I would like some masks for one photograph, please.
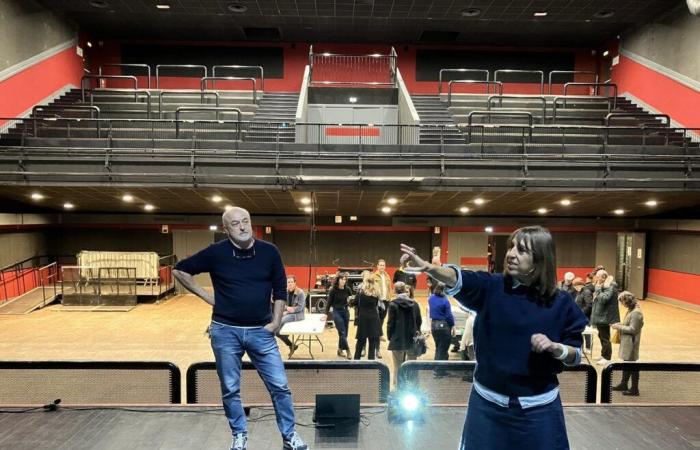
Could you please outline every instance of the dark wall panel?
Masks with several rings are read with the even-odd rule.
[[[416,81],[438,81],[440,68],[459,68],[486,69],[490,71],[492,80],[494,71],[500,69],[541,70],[545,72],[545,84],[547,80],[548,72],[552,70],[574,70],[575,64],[575,52],[538,52],[516,51],[509,52],[493,51],[456,51],[425,49],[418,49],[416,56]],[[503,82],[531,83],[540,82],[536,75],[530,74],[508,74],[503,77]],[[471,74],[465,78],[465,74],[455,73],[445,74],[444,80],[461,79],[477,79],[477,74]],[[556,79],[557,83],[573,81],[571,77],[562,76]]]
[[[554,233],[554,238],[557,255],[557,267],[589,267],[594,268],[596,264],[596,233]]]
[[[647,235],[648,257],[647,263],[649,268],[666,270],[696,274],[700,275],[700,234],[673,233],[665,232],[652,232]]]
[[[417,248],[419,254],[430,255],[430,234],[426,232],[389,232],[343,231],[329,232],[317,232],[315,250],[317,261],[312,265],[325,266],[364,266],[368,264],[364,261],[374,262],[380,258],[384,258],[389,266],[398,266],[400,255],[400,243],[405,243]],[[309,264],[309,231],[277,231],[274,235],[273,242],[279,247],[285,264],[291,266],[301,266]]]
[[[172,234],[163,234],[158,230],[110,229],[94,229],[82,228],[76,229],[68,228],[52,230],[48,233],[50,252],[56,255],[75,255],[82,250],[109,251],[153,251],[162,256],[173,253]]]

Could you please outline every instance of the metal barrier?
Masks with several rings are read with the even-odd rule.
[[[123,93],[134,94],[134,103],[139,103],[139,95],[143,94],[146,98],[147,107],[146,114],[146,119],[151,119],[152,99],[151,101],[152,96],[151,92],[147,90],[129,89],[99,89],[93,90],[91,89],[89,94],[90,102],[91,107],[94,103],[94,98],[95,94],[121,94]]]
[[[541,96],[514,95],[513,95],[492,95],[488,97],[487,104],[487,110],[491,110],[492,100],[499,100],[499,107],[503,107],[503,99],[531,100],[537,100],[542,103],[542,117],[543,123],[546,119],[546,105],[547,103],[545,98]]]
[[[489,123],[492,116],[511,117],[526,117],[528,120],[528,126],[532,127],[533,123],[533,119],[531,113],[527,111],[471,111],[468,115],[468,126],[472,126],[472,118],[475,116],[485,116],[489,117]]]
[[[0,377],[3,381],[0,385],[0,402],[3,406],[18,405],[43,405],[51,402],[55,399],[61,399],[61,405],[140,405],[177,404],[181,403],[181,376],[179,368],[170,362],[93,361],[89,362],[65,361],[0,361]]]
[[[574,82],[570,82],[564,84],[564,96],[567,96],[567,92],[569,87],[582,86],[596,87],[596,95],[597,93],[597,87],[605,87],[607,95],[607,88],[613,88],[613,96],[606,95],[604,96],[614,98],[613,102],[612,109],[616,109],[616,103],[618,95],[618,88],[617,84],[611,83],[596,83]]]
[[[311,85],[319,84],[324,85],[349,85],[372,86],[394,86],[396,82],[397,54],[393,46],[387,56],[378,53],[367,55],[351,55],[333,54],[328,52],[320,53],[313,53],[313,46],[309,47],[309,81]]]
[[[659,405],[666,404],[700,405],[700,363],[687,363],[617,362],[609,365],[603,369],[601,377],[601,403],[638,403]],[[627,377],[627,387],[631,388],[635,378],[638,383],[639,396],[621,395],[622,391],[612,390],[614,385],[623,381],[623,377]]]
[[[422,392],[431,406],[461,406],[466,405],[472,388],[474,372],[476,368],[476,361],[407,361],[402,364],[398,372],[398,391],[416,389]],[[597,374],[595,368],[589,365],[579,365],[577,366],[564,366],[563,372],[558,374],[560,395],[563,403],[568,404],[596,403]],[[433,377],[435,371],[445,376]]]
[[[260,77],[261,83],[260,92],[264,92],[264,83],[265,79],[264,74],[264,68],[261,66],[234,65],[233,65],[217,65],[212,67],[212,76],[215,77],[217,76],[216,71],[218,69],[229,69],[240,70],[238,69],[247,70],[251,69],[260,71]]]
[[[665,119],[667,123],[663,124],[659,124],[658,126],[662,126],[667,128],[670,127],[670,116],[666,114],[660,114],[638,113],[617,112],[613,112],[606,115],[604,122],[604,126],[610,126],[611,119],[618,118],[644,118],[653,119],[656,121],[657,118]],[[650,124],[646,124],[644,125],[654,126]]]
[[[389,368],[380,362],[368,361],[293,361],[285,360],[284,364],[289,386],[294,395],[294,405],[315,405],[315,395],[336,393],[351,394],[359,394],[361,405],[372,405],[386,403],[389,392]],[[214,362],[200,362],[190,366],[186,373],[187,403],[221,404],[220,386]],[[242,385],[241,392],[241,401],[247,405],[267,405],[271,403],[270,396],[251,362],[243,360],[241,372]]]
[[[185,65],[177,64],[160,64],[156,66],[156,89],[160,89],[160,70],[163,68],[169,68],[192,69],[203,69],[204,77],[207,77],[208,73],[207,67],[203,65],[193,65],[189,64]]]
[[[599,83],[599,77],[597,73],[593,71],[578,71],[554,70],[549,72],[548,79],[548,94],[552,95],[552,81],[553,75],[568,75],[589,74],[595,76],[594,83]],[[596,89],[596,96],[597,94],[597,87]]]
[[[37,105],[32,108],[31,116],[35,116],[37,111],[47,110],[74,111],[91,111],[90,118],[94,118],[92,112],[96,113],[96,118],[100,119],[100,108],[96,106],[82,106],[78,105],[74,106],[53,106],[49,105],[45,106]]]
[[[187,92],[161,91],[159,95],[159,119],[163,119],[163,113],[164,97],[185,96],[183,95],[191,96],[193,93]],[[215,106],[218,107],[220,106],[220,94],[217,92],[201,92],[200,97],[200,102],[204,104],[204,98],[207,96],[214,96],[215,100]]]
[[[145,64],[129,64],[111,63],[107,63],[99,66],[98,74],[102,76],[102,67],[124,67],[143,68],[147,68],[147,89],[151,89],[151,69],[149,65]]]
[[[207,89],[207,85],[208,81],[212,81],[212,88],[215,88],[214,82],[218,80],[225,81],[249,81],[252,83],[253,103],[256,104],[257,102],[257,94],[256,83],[254,78],[228,77],[215,77],[203,77],[200,82],[201,90],[204,93]]]
[[[237,112],[237,123],[241,123],[241,110],[237,108],[227,107],[178,107],[176,110],[175,120],[176,128],[176,139],[179,138],[179,134],[180,126],[179,128],[180,120],[179,116],[181,112],[215,112],[215,120],[219,122],[219,112]],[[237,127],[238,140],[240,140],[240,127]]]
[[[607,106],[607,112],[609,113],[613,110],[611,103],[615,103],[615,98],[608,97],[592,96],[575,96],[557,96],[553,98],[553,119],[555,123],[557,119],[557,111],[559,102],[563,100],[562,104],[565,109],[567,106],[567,101],[574,100],[578,100],[584,102],[601,102],[605,101]]]
[[[486,86],[486,94],[490,94],[490,86],[495,86],[494,90],[495,90],[497,94],[502,95],[503,93],[503,83],[498,81],[490,81],[468,80],[451,80],[448,84],[448,90],[447,107],[451,106],[452,94],[453,84],[482,84]]]
[[[540,76],[540,94],[544,96],[544,72],[540,70],[531,70],[509,69],[499,69],[494,72],[494,81],[499,81],[499,74],[517,73],[530,74],[536,74]]]
[[[450,68],[448,69],[440,69],[439,74],[438,95],[441,95],[443,73],[453,72],[460,73],[471,73],[469,72],[478,73],[485,73],[486,77],[485,80],[473,80],[476,81],[490,81],[490,75],[489,70],[483,69],[456,68]]]
[[[134,91],[138,89],[138,81],[135,76],[115,75],[82,75],[80,84],[81,90],[81,98],[84,103],[85,101],[85,95],[84,80],[89,79],[87,80],[96,79],[116,79],[129,80],[133,81],[134,86],[133,87]]]
[[[0,269],[0,303],[21,296],[38,287],[42,287],[42,307],[46,306],[46,301],[50,298],[55,299],[57,295],[57,264],[55,261],[41,266],[41,262],[46,258],[50,261],[50,257],[32,257]]]

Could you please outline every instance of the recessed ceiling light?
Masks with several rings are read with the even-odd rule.
[[[385,206],[381,208],[381,211],[386,214],[391,212],[391,208],[387,206]]]
[[[243,13],[247,11],[248,7],[245,5],[240,4],[236,3],[232,3],[227,6],[227,8],[230,12],[237,13]]]
[[[464,17],[476,17],[480,15],[482,11],[478,8],[466,8],[468,9],[463,9],[460,14]]]
[[[561,205],[564,206],[570,206],[572,202],[568,199],[562,199],[560,202]]]
[[[63,205],[63,208],[69,210],[74,208],[75,206],[75,205],[69,202],[65,202]]]
[[[169,4],[156,4],[156,8],[160,10],[169,10],[171,8]]]
[[[548,12],[544,11],[537,11],[536,13],[535,11],[533,15],[536,17],[544,17],[548,15]]]
[[[538,208],[537,211],[538,214],[545,214],[549,211],[545,208]]]
[[[464,206],[459,209],[460,213],[465,214],[469,212],[471,210],[468,207]]]
[[[614,10],[603,10],[596,12],[593,16],[594,18],[601,19],[607,19],[612,17],[616,14]]]
[[[37,192],[31,194],[31,198],[38,201],[41,200],[45,198],[44,195],[41,194]]]
[[[391,197],[387,199],[387,203],[390,205],[395,205],[399,202],[398,201],[395,197]]]
[[[304,197],[300,200],[303,205],[309,205],[311,203],[311,199],[308,197]]]
[[[217,225],[210,225],[209,228],[210,231],[217,231],[218,229]]]
[[[477,205],[483,205],[485,201],[484,199],[480,198],[476,198],[472,201]]]
[[[356,216],[350,216],[349,220],[352,221],[357,221],[358,219],[358,217]]]
[[[219,195],[214,195],[211,197],[211,201],[215,203],[218,203],[222,201],[224,199]]]
[[[132,202],[134,199],[135,198],[131,195],[129,194],[125,194],[122,196],[122,200],[125,202]]]
[[[229,204],[230,205],[226,205],[224,208],[225,211],[229,211],[229,210],[233,209],[234,206]]]
[[[155,208],[155,206],[151,204],[145,204],[144,206],[144,210],[147,211],[153,211]]]
[[[622,215],[626,212],[622,209],[617,209],[613,211],[614,214],[618,215]]]
[[[89,3],[90,6],[97,8],[106,8],[110,5],[109,4],[107,1],[103,0],[90,0]]]
[[[485,232],[488,233],[492,233],[493,231],[493,227],[489,226],[486,226],[484,229]]]
[[[645,201],[645,205],[649,207],[656,207],[658,204],[659,203],[655,200],[650,200],[646,202]]]
[[[307,206],[303,208],[303,211],[307,213],[311,213],[312,211],[312,207],[308,206]]]

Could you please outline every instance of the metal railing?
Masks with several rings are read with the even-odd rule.
[[[614,403],[641,403],[647,405],[700,405],[700,363],[648,362],[616,362],[604,367],[601,376],[601,403],[605,404]],[[622,392],[613,390],[614,384],[622,382],[626,376],[627,388],[631,388],[636,383],[639,391],[637,396],[622,396]]]
[[[309,80],[311,85],[346,85],[369,86],[394,86],[396,82],[397,54],[393,46],[387,55],[377,53],[368,55],[355,55],[333,54],[328,52],[320,53],[313,53],[313,46],[309,47]]]
[[[39,256],[26,259],[12,264],[0,269],[0,303],[25,294],[31,290],[40,287],[42,288],[42,306],[46,306],[46,302],[50,298],[55,298],[57,294],[57,281],[58,271],[56,258],[45,256]],[[53,293],[53,297],[49,295]],[[45,265],[43,261],[47,262]]]
[[[144,68],[147,70],[147,89],[151,90],[151,67],[146,64],[133,64],[111,63],[107,63],[99,66],[98,73],[100,75],[104,74],[102,72],[103,67],[123,67]]]
[[[486,89],[485,94],[490,94],[491,92],[490,86],[494,86],[494,90],[496,94],[501,95],[503,94],[503,83],[499,81],[491,81],[469,80],[451,80],[448,84],[448,88],[447,107],[451,106],[453,85],[460,84],[481,84],[485,85]]]
[[[503,99],[512,100],[535,100],[542,103],[542,116],[543,123],[546,119],[547,105],[546,99],[542,96],[515,95],[511,94],[512,95],[492,95],[488,97],[487,102],[487,110],[491,110],[492,105],[494,100],[498,100],[499,104],[499,108],[503,108]]]
[[[618,118],[631,118],[646,119],[650,119],[656,122],[656,119],[665,119],[666,123],[655,125],[661,127],[670,127],[670,116],[666,114],[633,113],[621,112],[613,112],[606,115],[604,121],[605,126],[610,126],[611,120]],[[655,124],[646,123],[646,122],[641,125],[652,127]]]
[[[253,103],[256,104],[257,102],[257,94],[256,83],[254,78],[246,77],[226,77],[218,76],[216,77],[213,76],[209,77],[205,77],[201,78],[200,82],[200,86],[201,92],[206,92],[208,87],[208,82],[212,81],[212,88],[215,88],[215,81],[249,81],[252,83],[252,87]]]
[[[264,68],[261,66],[234,65],[233,65],[216,65],[212,67],[212,76],[217,77],[217,69],[222,70],[220,69],[239,70],[260,70],[260,79],[261,81],[260,92],[264,92],[264,84],[265,80],[264,73]]]
[[[83,106],[79,105],[69,106],[54,106],[50,105],[46,106],[37,105],[32,108],[31,116],[36,116],[37,111],[90,111],[90,117],[91,119],[95,118],[99,119],[101,114],[100,108],[92,105],[88,106],[87,105]],[[54,117],[61,118],[65,117],[55,114]],[[92,114],[95,113],[96,117]]]
[[[161,91],[159,95],[159,119],[163,119],[163,113],[164,99],[165,97],[190,96],[193,94],[189,92],[179,92],[165,91]],[[204,105],[204,100],[206,96],[213,96],[215,99],[215,106],[218,107],[220,106],[220,94],[217,92],[201,92],[200,98],[200,102]]]
[[[490,75],[489,70],[483,69],[456,68],[450,68],[446,69],[440,69],[439,73],[438,88],[438,95],[441,95],[442,92],[443,74],[452,72],[457,73],[481,73],[485,74],[485,80],[473,80],[476,81],[490,81]]]
[[[618,95],[618,88],[617,84],[611,83],[597,83],[575,82],[564,83],[564,96],[567,96],[568,90],[571,87],[581,86],[584,87],[596,87],[596,96],[597,94],[597,88],[602,87],[606,88],[606,97],[610,97],[614,99],[612,107],[614,110],[616,107],[616,103]],[[612,96],[608,95],[607,89],[611,88],[614,91]]]
[[[85,101],[85,92],[84,81],[86,80],[99,79],[97,80],[106,79],[125,80],[129,80],[133,82],[133,89],[136,90],[138,89],[138,82],[137,77],[133,76],[119,75],[82,75],[80,84],[81,92],[81,98],[84,103]]]
[[[544,72],[540,70],[531,70],[509,69],[501,69],[494,71],[494,81],[503,81],[499,79],[499,74],[510,74],[514,73],[527,74],[532,74],[539,75],[540,81],[540,94],[543,95],[544,93]]]
[[[134,95],[134,103],[139,103],[139,96],[142,95],[146,97],[146,102],[147,106],[146,113],[146,118],[149,119],[151,118],[152,103],[152,95],[149,90],[129,89],[91,89],[89,92],[89,99],[90,106],[94,106],[94,99],[95,95],[103,94],[107,95],[116,94],[121,94],[125,93]]]
[[[172,69],[190,69],[203,70],[204,77],[208,77],[208,68],[204,65],[200,65],[184,64],[186,65],[178,64],[160,64],[156,66],[156,89],[160,89],[160,73],[161,69],[165,68]]]
[[[181,124],[180,113],[185,112],[215,112],[215,119],[217,122],[221,122],[219,118],[219,113],[232,112],[237,113],[237,119],[236,124],[240,124],[242,115],[240,108],[224,107],[177,107],[175,116],[176,132],[175,138],[179,139],[180,122]],[[237,127],[237,139],[240,140],[240,127]]]
[[[549,72],[548,79],[548,94],[552,95],[552,84],[553,86],[552,80],[554,75],[575,75],[582,75],[589,74],[595,76],[594,83],[599,83],[599,77],[597,73],[593,71],[578,71],[554,70]],[[597,89],[596,87],[595,95],[597,95]]]
[[[567,102],[572,101],[575,103],[605,102],[607,106],[607,113],[611,112],[613,108],[612,104],[615,103],[616,99],[611,97],[589,96],[575,96],[557,96],[553,98],[553,119],[555,123],[557,119],[557,115],[558,105],[561,101],[563,108],[567,108]]]

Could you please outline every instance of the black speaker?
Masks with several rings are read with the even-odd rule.
[[[313,420],[319,426],[351,425],[359,423],[360,417],[360,394],[317,394]]]

